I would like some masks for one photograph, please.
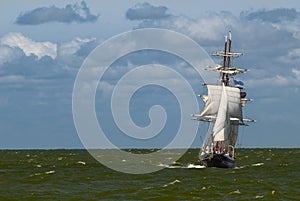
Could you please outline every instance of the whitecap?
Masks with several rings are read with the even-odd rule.
[[[171,165],[160,163],[161,164],[156,165],[160,167],[171,168],[182,168],[182,166],[179,166],[175,165],[177,166]]]
[[[248,167],[248,165],[243,165],[245,166],[238,166],[233,169],[242,169]]]
[[[87,165],[86,164],[86,162],[82,161],[78,161],[77,164]]]
[[[255,163],[257,164],[253,164],[250,166],[256,166],[254,167],[258,166],[261,166],[265,164],[263,163]]]
[[[41,173],[35,173],[31,175],[30,176],[30,177],[37,176],[41,175]]]
[[[56,172],[54,170],[50,170],[50,171],[45,172],[45,174],[54,174]]]
[[[163,187],[168,187],[166,186],[177,184],[175,183],[180,183],[180,181],[176,179],[177,180],[175,180],[164,185]]]
[[[261,199],[265,197],[262,195],[258,195],[254,198],[259,199]]]
[[[201,165],[188,164],[187,168],[190,169],[198,169],[207,168],[205,166]]]
[[[142,190],[146,190],[153,189],[153,187],[146,187],[142,188]]]
[[[236,190],[229,193],[228,194],[228,195],[233,194],[241,194],[241,191],[240,193],[239,189]]]

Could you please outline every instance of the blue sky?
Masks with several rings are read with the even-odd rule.
[[[196,0],[178,1],[56,1],[13,1],[1,1],[0,12],[0,131],[0,148],[83,148],[74,126],[72,114],[72,92],[75,79],[81,64],[93,49],[107,39],[123,32],[141,28],[165,28],[185,34],[194,40],[209,53],[222,49],[223,36],[231,29],[233,33],[233,51],[242,51],[244,56],[233,61],[235,65],[251,69],[247,73],[238,77],[244,81],[249,97],[255,100],[244,109],[246,117],[257,119],[257,124],[241,129],[240,141],[243,147],[300,147],[299,123],[300,107],[297,106],[300,99],[300,4],[297,0],[283,1],[264,1],[254,0],[234,1],[224,6],[222,0],[201,2]],[[191,82],[196,93],[203,93],[203,89],[200,85],[203,81],[193,75],[190,67],[180,59],[173,56],[150,51],[133,54],[116,61],[110,70],[105,75],[97,91],[96,100],[97,117],[112,141],[120,146],[163,146],[171,140],[179,122],[178,104],[172,95],[162,87],[145,87],[133,96],[130,107],[132,119],[137,125],[144,126],[149,125],[148,111],[151,106],[157,104],[164,106],[168,116],[165,128],[157,138],[144,142],[127,138],[115,126],[111,115],[109,98],[116,81],[129,70],[133,68],[155,62],[172,67],[182,73]],[[194,143],[195,148],[201,145],[200,135],[204,135],[205,126],[200,124],[199,132]],[[199,99],[200,108],[203,105]]]

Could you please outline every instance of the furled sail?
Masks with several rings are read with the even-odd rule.
[[[205,101],[205,105],[204,109],[200,115],[201,116],[217,116],[220,104],[221,96],[223,90],[223,86],[217,85],[207,85],[208,91],[208,96],[204,98],[201,98]],[[237,118],[241,121],[243,121],[242,111],[241,104],[240,89],[238,88],[228,86],[224,86],[227,96],[228,107],[228,111],[229,117],[232,117]]]

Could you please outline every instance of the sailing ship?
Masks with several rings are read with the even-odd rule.
[[[225,37],[224,51],[214,53],[213,56],[223,57],[222,65],[219,65],[207,68],[207,70],[211,70],[220,73],[220,79],[216,85],[210,84],[203,84],[207,87],[208,95],[200,95],[201,98],[205,103],[203,111],[199,114],[193,114],[193,119],[198,121],[209,122],[210,124],[208,131],[200,152],[199,157],[202,164],[208,167],[231,168],[235,168],[235,146],[237,141],[239,126],[247,126],[249,122],[255,122],[254,120],[248,119],[244,119],[242,109],[248,101],[252,100],[246,97],[246,93],[244,90],[244,82],[234,79],[237,74],[245,73],[248,69],[237,68],[231,66],[231,61],[233,57],[238,57],[242,55],[242,53],[231,52],[231,45],[232,41],[231,33],[229,30],[229,35]]]

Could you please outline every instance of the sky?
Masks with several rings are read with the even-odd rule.
[[[241,128],[238,142],[241,147],[300,147],[300,127],[298,102],[300,98],[300,4],[298,0],[247,0],[241,1],[235,0],[225,5],[221,0],[202,1],[192,0],[181,1],[177,0],[167,1],[93,1],[37,0],[13,1],[1,1],[0,16],[0,149],[31,149],[84,148],[74,125],[72,109],[72,97],[74,82],[81,66],[92,50],[107,40],[123,32],[146,28],[162,28],[182,33],[195,41],[209,54],[222,49],[225,35],[231,30],[233,37],[233,51],[242,51],[244,56],[233,60],[233,64],[251,70],[238,78],[244,81],[248,97],[254,100],[244,108],[245,117],[255,119],[257,123]],[[154,105],[161,105],[165,110],[167,117],[164,127],[159,135],[147,140],[136,140],[124,134],[117,126],[111,111],[110,99],[114,88],[123,75],[135,68],[149,64],[158,64],[167,66],[182,74],[191,84],[195,94],[205,93],[205,89],[201,86],[203,82],[188,63],[176,56],[156,51],[140,51],[126,55],[114,62],[104,75],[98,86],[95,101],[96,114],[100,125],[108,138],[119,147],[163,147],[169,143],[180,126],[180,118],[191,121],[190,116],[181,117],[178,102],[169,90],[158,86],[146,86],[141,88],[132,95],[129,105],[130,116],[136,125],[146,127],[150,124],[149,109]],[[204,123],[199,125],[195,123],[191,125],[199,128],[192,147],[200,147],[207,127]],[[153,72],[158,80],[162,72]],[[199,111],[204,104],[199,100]],[[139,79],[148,79],[150,73]],[[216,63],[221,61],[217,58],[213,58]]]

